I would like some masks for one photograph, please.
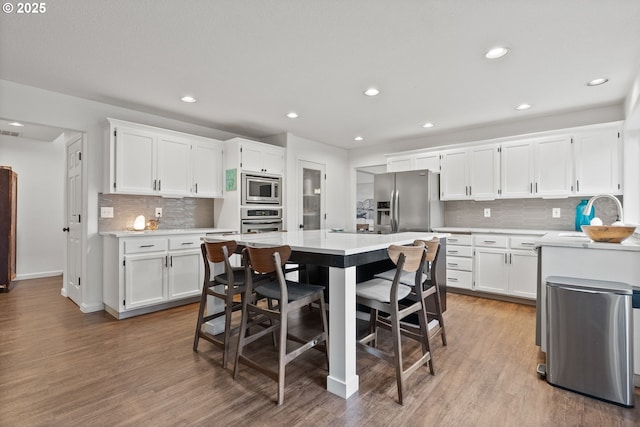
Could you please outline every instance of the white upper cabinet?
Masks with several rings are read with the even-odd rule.
[[[469,188],[468,167],[468,149],[461,149],[443,152],[441,162],[442,167],[440,184],[441,186],[441,200],[462,200],[470,198]]]
[[[533,142],[530,140],[525,140],[501,145],[501,196],[507,198],[514,198],[531,197],[533,194]]]
[[[406,155],[408,156],[392,157],[387,159],[387,172],[397,172],[413,170],[415,162],[412,155]]]
[[[573,171],[572,152],[572,139],[569,135],[536,139],[531,139],[503,144],[501,148],[501,196],[505,198],[550,197],[566,197],[572,194],[573,189],[572,184]]]
[[[603,193],[608,194],[622,194],[622,171],[620,165],[620,152],[621,148],[620,129],[615,128],[597,130],[576,134],[574,141],[575,179],[575,193],[579,195],[590,196]]]
[[[216,141],[211,143],[201,142],[193,144],[193,184],[192,191],[196,197],[203,197],[214,198],[222,196],[222,158],[223,156],[222,143]]]
[[[153,133],[138,129],[119,126],[111,131],[113,143],[115,178],[109,181],[111,192],[118,192],[134,194],[155,194],[154,186],[156,178],[156,159],[157,136]]]
[[[534,192],[537,197],[566,197],[572,194],[573,189],[572,185],[573,177],[572,137],[566,135],[536,140],[534,147]]]
[[[468,199],[479,200],[489,200],[498,198],[500,169],[499,164],[500,159],[497,145],[488,145],[448,151],[443,153],[441,163],[442,167],[441,178],[441,200],[464,200]]]
[[[489,145],[470,148],[468,157],[469,165],[469,192],[472,199],[477,200],[491,200],[497,198],[499,194],[500,176],[500,162],[499,149],[498,145]]]
[[[415,155],[415,170],[421,170],[426,169],[436,173],[440,171],[440,152],[429,152],[427,153],[422,153]]]
[[[105,176],[105,192],[141,195],[212,197],[220,197],[222,193],[222,141],[116,120],[110,118],[107,133]]]
[[[159,136],[158,141],[157,164],[157,191],[164,194],[182,196],[188,196],[191,192],[191,143],[188,141],[167,136]]]
[[[429,152],[424,152],[416,154],[411,154],[396,156],[391,156],[387,158],[387,172],[396,172],[414,170],[422,170],[427,169],[434,172],[440,172],[440,152],[431,151]]]
[[[262,174],[276,175],[280,176],[284,175],[285,165],[285,150],[281,147],[259,142],[238,138],[234,138],[225,142],[231,150],[239,150],[239,167],[242,172],[252,172]]]

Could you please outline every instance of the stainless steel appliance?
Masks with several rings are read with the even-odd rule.
[[[439,174],[426,170],[411,171],[388,173],[374,175],[374,198],[375,218],[374,231],[383,234],[410,231],[431,231],[433,227],[443,226],[444,206],[439,197]]]
[[[246,174],[241,174],[241,189],[242,205],[264,204],[280,206],[282,202],[281,193],[281,177]]]
[[[280,231],[282,230],[282,208],[241,208],[241,233]]]
[[[547,332],[547,352],[546,369],[539,367],[539,371],[546,372],[546,379],[550,384],[604,400],[626,406],[634,406],[632,318],[632,286],[622,283],[552,276],[547,278]]]

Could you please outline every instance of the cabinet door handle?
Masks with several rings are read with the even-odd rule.
[[[156,191],[157,189],[157,181],[158,180],[154,179],[153,184],[153,190]]]
[[[538,184],[536,181],[535,186],[535,193],[538,193]]]
[[[449,240],[448,238],[449,242],[458,242],[458,239],[456,238],[449,238]]]
[[[198,191],[198,185],[199,184],[195,183],[195,192],[197,195]]]
[[[452,266],[458,266],[458,263],[447,263],[447,265]]]
[[[448,280],[453,282],[457,282],[458,280],[458,279],[454,277],[450,277]]]
[[[576,191],[578,192],[580,191],[579,186],[579,180],[577,180],[576,183]]]
[[[450,250],[448,251],[447,252],[447,253],[452,254],[456,254],[459,252],[456,250]]]
[[[530,183],[530,193],[533,194],[533,183]]]
[[[512,254],[509,254],[509,264],[512,264]]]
[[[182,242],[181,245],[192,245],[195,243],[193,242]]]
[[[473,187],[469,186],[469,195],[472,195],[472,188]]]
[[[148,248],[156,246],[153,244],[148,244],[146,245],[139,245],[139,248]]]
[[[494,244],[498,242],[494,240],[483,240],[483,243]]]
[[[172,267],[172,258],[174,257],[171,256],[169,257],[170,261],[170,267]]]
[[[158,180],[158,191],[161,191],[161,180]]]
[[[165,256],[165,267],[168,267],[168,256],[169,255]]]
[[[536,243],[528,242],[522,242],[521,245],[524,246],[534,246],[535,244]]]
[[[504,257],[505,259],[504,260],[505,264],[509,263],[507,261],[507,255],[505,252]]]

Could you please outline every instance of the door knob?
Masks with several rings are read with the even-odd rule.
[[[299,224],[299,229],[304,229],[304,225],[303,224]]]
[[[64,232],[68,232],[70,231],[69,227],[65,227],[61,230]]]

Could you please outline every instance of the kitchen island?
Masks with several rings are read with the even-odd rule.
[[[327,390],[346,399],[358,390],[359,379],[356,370],[356,267],[388,259],[387,249],[391,244],[408,245],[417,239],[429,240],[434,237],[446,238],[448,233],[408,232],[391,234],[342,233],[325,230],[300,230],[285,232],[274,232],[255,234],[242,234],[224,237],[236,240],[241,247],[246,245],[259,247],[289,245],[292,250],[291,262],[325,266],[329,268],[329,374],[327,378]],[[221,237],[209,236],[205,240],[221,240]]]
[[[594,242],[582,232],[563,231],[548,233],[539,239],[536,243],[539,256],[538,295],[537,303],[536,336],[536,344],[540,346],[542,351],[546,353],[546,341],[543,337],[547,327],[546,322],[546,279],[551,276],[560,276],[628,283],[636,291],[640,291],[640,239],[636,233],[621,243],[604,243]],[[634,324],[634,366],[635,386],[640,385],[640,308],[633,308]]]

